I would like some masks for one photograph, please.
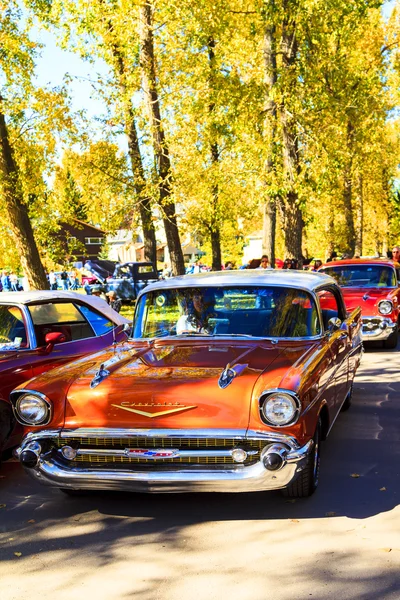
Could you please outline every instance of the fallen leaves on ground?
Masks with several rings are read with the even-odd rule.
[[[356,473],[352,473],[350,476],[353,478],[359,478],[360,476],[360,474]]]
[[[6,504],[0,504],[0,509],[6,508]]]
[[[333,511],[328,511],[330,512],[326,512],[325,515],[327,517],[332,517],[336,516],[337,513]]]
[[[380,487],[380,491],[386,491],[386,487],[382,487],[381,489]]]
[[[27,521],[28,524],[32,524],[36,523],[35,519],[31,519]]]
[[[14,555],[17,557],[21,557],[22,555],[22,553],[20,552],[14,552]]]

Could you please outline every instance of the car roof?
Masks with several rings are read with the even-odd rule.
[[[54,291],[43,290],[39,291],[7,292],[0,292],[0,304],[12,304],[29,305],[54,300],[62,300],[79,301],[96,309],[118,325],[121,324],[130,323],[130,321],[112,309],[104,299],[95,296],[85,295],[70,291]]]
[[[368,259],[348,259],[333,261],[323,264],[321,268],[337,266],[354,265],[373,265],[390,266],[400,268],[400,264],[388,258],[372,258]]]
[[[322,273],[305,271],[272,269],[268,270],[249,269],[247,270],[230,270],[184,275],[164,280],[148,285],[140,292],[139,297],[148,291],[170,288],[199,287],[214,286],[224,286],[228,287],[235,286],[251,285],[260,286],[264,285],[273,286],[285,286],[297,288],[304,290],[311,291],[324,284],[333,284],[337,285],[336,281],[331,277]]]

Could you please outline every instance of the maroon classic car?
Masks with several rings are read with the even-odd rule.
[[[320,268],[319,272],[334,277],[342,289],[347,310],[351,312],[359,305],[362,310],[362,336],[364,343],[370,341],[382,341],[385,348],[391,349],[396,348],[398,339],[400,290],[399,286],[400,274],[400,265],[388,259],[351,259],[331,262]]]
[[[127,340],[126,325],[130,321],[116,313],[103,299],[93,296],[84,296],[73,292],[37,291],[31,292],[0,293],[0,457],[1,452],[16,445],[21,437],[22,428],[13,428],[12,410],[9,401],[9,395],[12,389],[26,381],[53,368],[109,346],[115,341]]]
[[[311,496],[318,484],[321,440],[326,438],[340,411],[350,407],[354,377],[361,358],[360,309],[347,313],[339,287],[333,279],[322,274],[270,269],[229,271],[189,275],[158,282],[145,287],[138,296],[132,338],[127,342],[119,344],[36,378],[13,391],[11,397],[17,419],[26,426],[26,435],[16,453],[21,463],[36,481],[68,491],[116,489],[146,492],[181,492],[208,491],[245,492],[284,489],[284,494],[294,497]]]

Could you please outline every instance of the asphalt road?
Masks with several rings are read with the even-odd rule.
[[[151,496],[134,494],[96,493],[80,498],[70,498],[34,483],[21,469],[17,462],[5,462],[0,473],[0,600],[41,599],[70,600],[74,598],[162,600],[190,599],[271,600],[335,599],[340,600],[400,600],[400,429],[399,425],[400,389],[400,352],[373,348],[365,353],[356,381],[353,407],[340,415],[329,438],[323,447],[320,487],[312,498],[294,501],[283,498],[279,493],[178,495]]]

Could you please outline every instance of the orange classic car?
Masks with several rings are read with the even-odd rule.
[[[69,493],[92,489],[111,489],[153,492],[225,491],[234,492],[283,489],[286,495],[297,497],[309,496],[317,488],[320,462],[320,442],[326,438],[340,410],[350,406],[354,376],[361,357],[361,312],[358,307],[349,315],[346,311],[341,291],[334,279],[323,274],[291,271],[256,271],[245,270],[188,275],[151,284],[140,293],[137,301],[132,338],[33,379],[10,394],[16,417],[26,428],[26,434],[16,454],[28,472],[39,482],[57,487]],[[329,304],[329,308],[321,308],[321,298]]]
[[[319,272],[327,274],[335,278],[342,290],[347,310],[351,312],[355,307],[360,306],[362,311],[362,338],[364,342],[375,341],[382,341],[385,348],[390,349],[396,348],[398,341],[400,302],[400,289],[399,285],[400,271],[400,265],[388,259],[351,259],[331,262],[320,268]]]

